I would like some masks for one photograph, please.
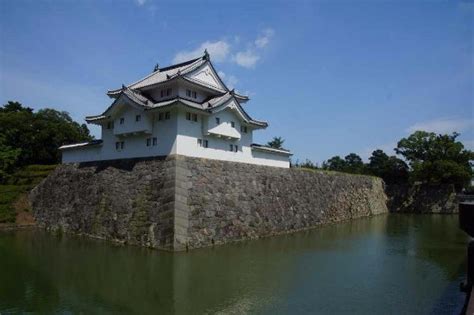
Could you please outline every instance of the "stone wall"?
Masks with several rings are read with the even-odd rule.
[[[456,191],[453,185],[442,185],[436,186],[420,184],[415,184],[411,185],[407,184],[405,185],[390,185],[386,187],[386,191],[388,198],[388,207],[391,212],[418,213],[424,213],[447,214],[458,213],[458,203]]]
[[[70,232],[139,245],[170,250],[181,250],[246,239],[250,239],[305,229],[319,225],[378,214],[387,212],[386,199],[381,179],[365,176],[277,168],[238,163],[175,156],[170,158],[139,159],[63,165],[31,192],[31,198],[34,214],[39,225],[49,229]]]
[[[123,160],[61,165],[56,170],[31,192],[30,199],[36,221],[38,225],[54,231],[58,230],[126,243],[165,249],[172,249],[174,240],[175,164],[175,159],[166,159],[142,160],[130,159]]]

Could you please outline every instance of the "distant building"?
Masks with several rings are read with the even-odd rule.
[[[209,55],[206,51],[203,56],[195,59],[163,68],[156,66],[153,72],[144,78],[119,89],[108,91],[108,95],[115,101],[100,115],[86,117],[86,122],[102,126],[102,140],[61,146],[63,163],[159,156],[178,155],[289,168],[290,151],[253,144],[253,131],[268,127],[266,122],[252,119],[241,105],[250,99],[227,88],[212,65]]]

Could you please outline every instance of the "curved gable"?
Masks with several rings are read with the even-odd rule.
[[[236,99],[236,98],[232,96],[217,106],[212,109],[211,110],[212,113],[217,113],[221,111],[226,109],[230,109],[234,111],[240,119],[249,124],[251,124],[260,127],[265,128],[269,125],[266,122],[254,120],[248,114],[242,107]]]
[[[188,77],[194,80],[196,80],[210,86],[221,90],[228,91],[227,87],[225,85],[218,75],[209,62],[207,63],[186,75]]]

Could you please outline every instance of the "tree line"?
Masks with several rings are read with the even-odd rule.
[[[453,184],[458,190],[470,186],[473,175],[473,167],[474,153],[466,148],[458,139],[460,133],[444,134],[422,131],[416,131],[409,136],[398,141],[397,146],[394,150],[399,157],[395,155],[390,156],[380,149],[373,151],[368,163],[364,163],[361,157],[353,152],[343,157],[335,156],[323,162],[321,166],[309,160],[294,163],[292,167],[297,167],[335,171],[357,174],[372,175],[380,177],[388,184],[399,184],[420,182],[432,185]],[[281,146],[284,140],[278,138],[277,144]],[[274,140],[267,145],[276,144]]]
[[[61,145],[93,140],[85,123],[81,125],[73,120],[67,112],[54,110],[49,108],[42,109],[35,112],[32,108],[26,107],[18,102],[10,101],[0,108],[0,183],[5,182],[9,175],[17,169],[27,165],[36,164],[55,164],[60,162],[61,158],[61,154],[58,149]]]

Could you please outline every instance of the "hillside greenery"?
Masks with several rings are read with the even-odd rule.
[[[93,140],[85,124],[81,125],[74,121],[67,112],[47,108],[36,111],[17,102],[11,101],[0,107],[0,223],[14,223],[18,212],[28,210],[27,193],[53,170],[60,161],[61,155],[58,149],[62,144]]]
[[[22,197],[26,199],[26,194],[51,172],[55,169],[56,165],[28,165],[30,166],[23,167],[14,172],[4,184],[0,185],[0,223],[11,223],[15,222],[16,214],[21,211],[29,211],[29,207],[25,203],[18,202]]]

